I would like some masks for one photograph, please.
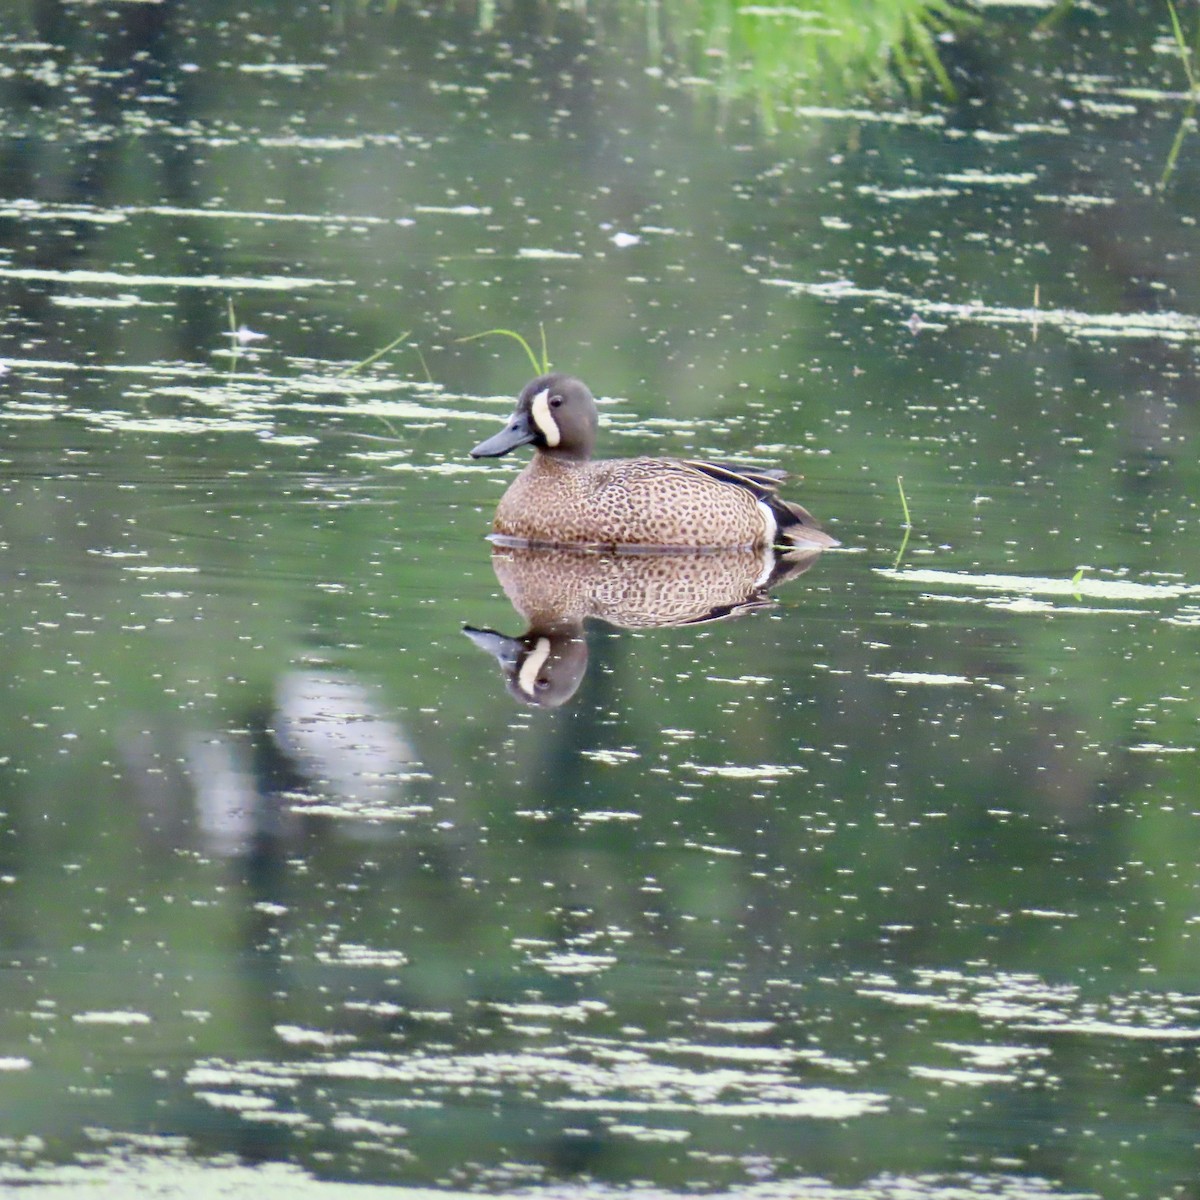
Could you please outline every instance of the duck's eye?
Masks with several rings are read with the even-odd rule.
[[[544,691],[550,687],[551,681],[547,676],[539,676],[535,682],[535,688],[539,691]]]
[[[552,408],[559,408],[563,403],[563,397],[558,395],[550,397],[549,403]]]

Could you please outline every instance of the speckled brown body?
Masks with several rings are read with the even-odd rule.
[[[498,506],[493,527],[496,533],[537,543],[557,545],[628,546],[675,548],[758,547],[771,540],[775,526],[753,493],[713,479],[685,462],[655,458],[586,461],[538,452],[508,488]]]

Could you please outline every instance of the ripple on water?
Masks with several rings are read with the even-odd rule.
[[[993,326],[1018,326],[1032,328],[1057,328],[1067,335],[1085,339],[1139,338],[1182,344],[1200,339],[1200,317],[1188,313],[1160,311],[1091,313],[1061,308],[1043,308],[1036,304],[1025,307],[991,305],[979,300],[962,301],[938,300],[878,288],[858,286],[848,279],[808,281],[766,277],[762,283],[801,295],[830,300],[870,300],[897,310],[897,320],[910,320],[914,317]]]
[[[246,1166],[225,1159],[184,1159],[182,1151],[165,1145],[161,1154],[123,1150],[107,1161],[100,1154],[85,1166],[30,1168],[14,1165],[4,1168],[0,1180],[25,1189],[25,1194],[65,1200],[124,1200],[131,1195],[170,1195],[181,1200],[206,1200],[210,1197],[252,1195],[261,1200],[477,1200],[480,1191],[453,1187],[419,1188],[358,1182],[346,1183],[314,1178],[298,1167],[273,1162]],[[1095,1194],[1066,1191],[1037,1175],[958,1172],[940,1175],[886,1174],[852,1185],[839,1185],[809,1176],[742,1184],[734,1190],[704,1190],[707,1200],[898,1200],[1080,1200],[1095,1200]],[[541,1200],[677,1200],[680,1192],[642,1183],[617,1186],[580,1178],[567,1184],[541,1183],[534,1194]],[[400,1127],[376,1122],[378,1135],[401,1136]],[[646,1127],[625,1123],[615,1127],[633,1138]],[[677,1131],[667,1131],[651,1140],[678,1141]],[[362,1133],[353,1123],[334,1127]],[[240,1110],[249,1119],[249,1105]]]
[[[1049,981],[1033,974],[982,973],[977,975],[948,969],[914,971],[910,986],[878,976],[860,981],[857,992],[897,1007],[972,1014],[1002,1030],[1066,1034],[1134,1041],[1200,1042],[1200,1005],[1195,996],[1169,992],[1116,993],[1099,1000],[1088,1000],[1079,986]]]
[[[196,289],[222,289],[244,291],[270,291],[285,292],[341,286],[340,281],[316,277],[263,275],[259,276],[209,274],[185,275],[158,275],[133,272],[86,269],[22,268],[0,265],[0,278],[13,280],[95,285],[108,284],[130,287],[166,287]]]
[[[186,1076],[188,1085],[208,1091],[219,1085],[240,1096],[260,1094],[259,1089],[293,1089],[300,1079],[370,1082],[412,1087],[425,1103],[446,1103],[458,1096],[484,1091],[546,1089],[542,1102],[549,1109],[614,1113],[690,1113],[703,1116],[740,1117],[798,1117],[841,1121],[887,1111],[888,1097],[879,1092],[855,1091],[797,1081],[785,1061],[750,1057],[750,1069],[740,1067],[733,1047],[726,1050],[727,1063],[716,1067],[690,1067],[670,1060],[628,1047],[614,1060],[603,1048],[577,1039],[558,1045],[481,1054],[436,1054],[418,1050],[401,1056],[372,1053],[316,1061],[227,1063],[218,1061],[197,1064]],[[672,1055],[681,1047],[669,1046]]]

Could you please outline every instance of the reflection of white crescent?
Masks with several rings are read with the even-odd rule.
[[[534,697],[536,693],[535,685],[539,674],[551,651],[551,643],[548,637],[539,637],[534,647],[518,672],[517,681],[520,688],[527,696]],[[543,401],[546,393],[542,393]]]

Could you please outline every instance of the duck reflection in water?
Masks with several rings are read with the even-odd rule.
[[[535,449],[531,460],[502,496],[493,522],[494,568],[508,596],[529,627],[518,639],[467,626],[467,635],[499,660],[514,697],[541,706],[561,705],[576,692],[588,664],[583,621],[593,617],[629,629],[702,623],[766,607],[769,588],[807,569],[824,548],[839,545],[802,506],[778,496],[785,472],[670,458],[592,459],[599,422],[594,396],[580,379],[550,372],[526,384],[505,427],[472,449],[472,457],[497,457],[528,444]]]
[[[493,654],[501,666],[509,693],[521,702],[541,707],[558,707],[571,698],[580,686],[589,661],[584,622],[593,618],[621,628],[640,629],[695,625],[759,611],[775,605],[769,590],[809,569],[822,554],[818,547],[779,553],[773,548],[630,554],[569,548],[495,546],[492,555],[493,568],[504,591],[528,627],[521,636],[507,636],[496,631],[467,626],[463,630],[477,646]]]

